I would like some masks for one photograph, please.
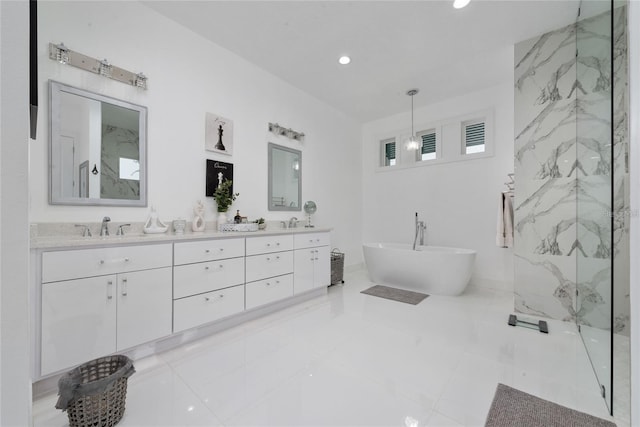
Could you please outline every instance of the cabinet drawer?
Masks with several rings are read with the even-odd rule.
[[[275,236],[269,236],[246,238],[246,256],[284,251],[293,249],[293,236],[289,235],[279,235]]]
[[[205,324],[240,312],[244,311],[244,285],[241,285],[209,293],[192,296],[174,301],[174,317],[173,332],[178,332]]]
[[[193,264],[174,266],[174,298],[177,299],[200,293],[208,292],[244,283],[244,257]]]
[[[293,274],[290,274],[276,277],[246,284],[246,309],[250,309],[253,308],[293,296]]]
[[[293,252],[290,251],[269,254],[250,256],[246,257],[246,281],[250,282],[276,276],[287,274],[293,272]]]
[[[311,233],[299,234],[294,236],[294,244],[296,249],[312,247],[323,246],[330,246],[330,234],[325,232],[326,233]]]
[[[172,262],[172,244],[161,244],[159,245],[129,246],[46,252],[42,256],[42,283],[71,279],[104,275],[171,266]]]
[[[174,263],[177,265],[231,258],[240,257],[244,256],[245,246],[243,237],[235,239],[228,239],[208,240],[204,241],[175,243],[174,248]]]

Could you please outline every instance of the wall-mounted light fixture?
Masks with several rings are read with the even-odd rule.
[[[411,97],[411,135],[404,145],[407,150],[416,150],[420,149],[420,143],[416,137],[414,131],[414,121],[413,117],[414,113],[413,97],[420,91],[417,89],[410,89],[406,94]]]
[[[147,90],[147,77],[142,73],[134,73],[111,64],[105,59],[99,60],[71,50],[66,47],[63,43],[57,44],[49,43],[49,58],[63,64],[70,65],[84,70],[110,78],[117,81]]]
[[[276,123],[268,123],[268,130],[276,135],[281,136],[286,136],[287,138],[299,141],[303,141],[305,136],[304,132],[298,132],[291,129],[283,127]]]

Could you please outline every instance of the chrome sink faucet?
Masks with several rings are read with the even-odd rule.
[[[292,217],[289,221],[289,228],[293,228],[297,227],[297,223],[298,219],[296,217]]]
[[[110,217],[105,216],[102,221],[100,236],[104,237],[105,236],[109,236],[108,222],[112,221],[111,220]]]

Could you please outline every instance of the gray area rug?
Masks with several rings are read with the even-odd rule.
[[[360,292],[361,293],[410,304],[416,305],[429,296],[429,295],[417,292],[409,291],[385,286],[377,285]]]
[[[581,412],[577,411],[537,397],[502,384],[498,384],[496,392],[484,427],[513,427],[517,426],[528,427],[616,427],[615,423]]]

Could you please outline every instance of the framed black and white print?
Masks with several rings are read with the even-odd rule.
[[[227,118],[211,113],[206,113],[205,120],[205,150],[223,154],[232,155],[233,149],[233,121]]]
[[[206,159],[206,197],[213,197],[216,189],[222,182],[229,180],[233,180],[233,164],[209,159]],[[233,183],[230,189],[233,195]]]

